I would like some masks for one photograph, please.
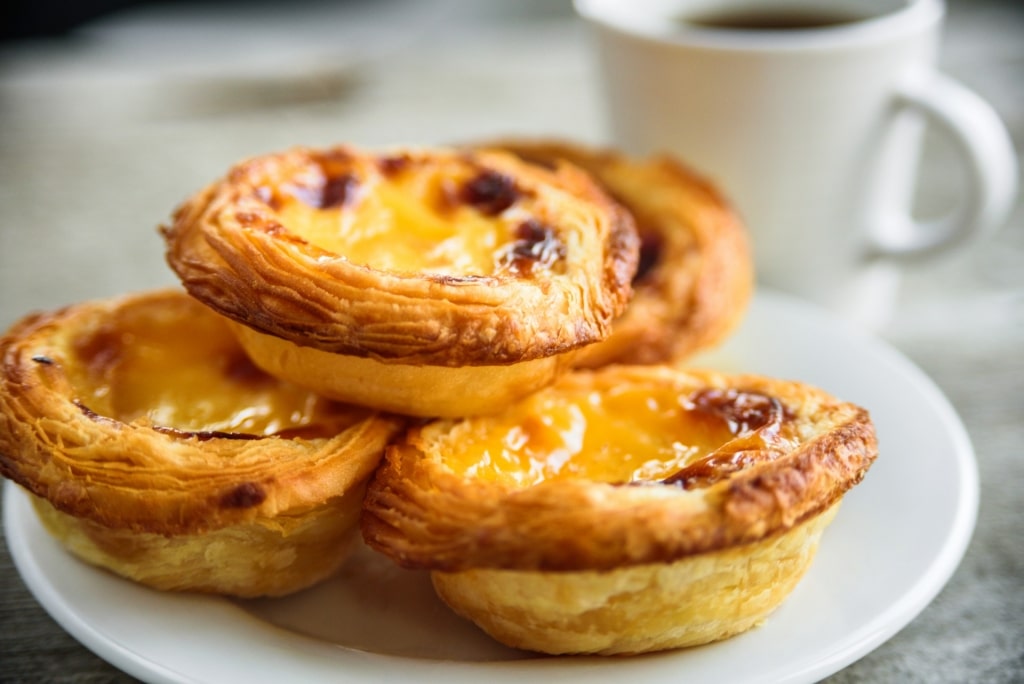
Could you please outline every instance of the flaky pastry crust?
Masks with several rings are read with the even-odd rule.
[[[371,153],[341,146],[318,150],[303,148],[246,160],[182,205],[164,231],[168,262],[194,297],[255,333],[241,338],[260,367],[335,398],[417,415],[457,415],[497,409],[502,403],[546,384],[567,364],[561,356],[605,338],[629,298],[640,246],[631,217],[584,173],[568,164],[544,169],[499,152],[434,149]],[[419,373],[423,367],[490,369],[480,382],[495,382],[495,368],[539,360],[537,374],[525,368],[493,389],[499,400],[485,405],[440,386],[426,387],[438,373]],[[392,401],[378,390],[396,375],[397,366],[399,382],[422,390]],[[369,368],[370,382],[352,382],[351,375]],[[419,403],[420,394],[430,395],[429,406]]]
[[[577,654],[624,655],[695,646],[721,640],[758,626],[792,591],[811,565],[823,532],[838,509],[838,503],[823,513],[785,532],[747,545],[685,557],[671,562],[635,565],[608,571],[549,572],[479,569],[452,573],[434,572],[431,576],[436,592],[454,611],[476,623],[500,642],[516,648],[554,654]]]
[[[0,341],[0,472],[30,492],[46,526],[80,557],[130,578],[164,589],[199,590],[247,596],[288,593],[333,573],[345,557],[347,540],[354,531],[366,480],[381,458],[385,444],[403,426],[401,419],[327,401],[265,375],[249,362],[228,328],[227,322],[180,290],[165,290],[77,304],[53,312],[30,315],[14,325]]]
[[[634,652],[702,643],[701,633],[721,638],[755,625],[789,592],[774,591],[775,601],[752,600],[773,585],[791,588],[810,562],[824,523],[846,492],[862,479],[878,453],[874,430],[866,411],[804,384],[756,376],[685,370],[670,366],[612,366],[598,371],[575,371],[500,415],[460,420],[440,420],[412,429],[391,448],[368,489],[361,523],[365,541],[404,567],[431,570],[440,594],[454,608],[509,645],[548,652]],[[722,573],[715,581],[740,592],[733,600],[750,608],[727,625],[711,628],[681,610],[626,619],[618,606],[622,586],[657,588],[664,571],[679,588],[696,570]],[[653,444],[657,460],[667,453],[682,454],[662,467],[644,459],[632,470],[623,470],[613,459],[630,457]],[[559,607],[533,605],[586,590],[589,581],[598,593]],[[754,566],[790,568],[785,583],[770,573],[754,573]],[[670,594],[645,597],[644,606],[663,604]],[[561,588],[534,594],[534,587],[550,580]],[[664,620],[691,620],[666,631]],[[697,583],[687,594],[704,592]],[[627,445],[617,452],[616,439]]]
[[[640,263],[633,284],[635,293],[625,313],[616,322],[609,338],[586,348],[573,362],[578,367],[597,367],[611,363],[648,364],[680,361],[721,342],[738,324],[747,308],[753,288],[754,274],[752,255],[744,225],[715,186],[667,154],[638,160],[609,149],[601,149],[564,141],[511,139],[478,145],[510,152],[528,161],[548,167],[562,159],[590,173],[608,193],[630,211],[636,222],[641,241]]]

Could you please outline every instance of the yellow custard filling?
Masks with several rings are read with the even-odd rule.
[[[71,381],[80,405],[97,415],[128,423],[138,421],[179,431],[240,433],[261,436],[291,431],[314,436],[318,426],[338,429],[339,419],[351,424],[366,413],[350,410],[290,384],[276,380],[255,367],[243,353],[224,321],[198,307],[187,307],[179,316],[140,307],[116,312],[115,317],[97,329],[73,339],[73,351],[78,361],[71,365]]]
[[[490,276],[514,266],[510,254],[526,255],[533,265],[553,266],[553,253],[543,254],[542,240],[553,241],[554,235],[525,210],[525,197],[517,192],[511,180],[492,173],[489,189],[503,194],[508,206],[491,203],[482,207],[466,200],[467,187],[482,178],[485,186],[489,178],[473,168],[456,165],[427,165],[392,173],[324,175],[277,187],[270,200],[278,219],[288,232],[329,253],[343,257],[353,264],[400,273],[431,273],[453,276]],[[524,225],[541,228],[524,235]]]
[[[662,480],[705,457],[743,433],[752,433],[729,415],[729,410],[711,410],[689,395],[681,395],[671,387],[630,387],[601,390],[538,393],[499,415],[465,421],[450,433],[443,450],[445,462],[457,472],[482,479],[528,486],[544,480],[572,477],[611,483]]]

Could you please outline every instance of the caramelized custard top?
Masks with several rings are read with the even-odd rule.
[[[707,389],[681,396],[670,387],[622,387],[604,391],[540,392],[498,416],[465,421],[452,433],[443,458],[455,471],[487,480],[527,486],[550,479],[574,477],[609,483],[666,483],[688,488],[707,486],[758,459],[768,458],[791,447],[789,416],[778,400],[757,392]]]
[[[239,435],[330,436],[369,414],[319,398],[310,392],[272,378],[249,362],[223,320],[197,304],[173,316],[164,310],[129,309],[118,311],[98,328],[80,334],[73,340],[73,354],[77,357],[68,369],[78,404],[90,414],[127,423],[140,421],[169,432],[221,436]]]
[[[566,250],[551,226],[530,211],[531,192],[501,173],[481,167],[467,160],[447,159],[440,162],[406,156],[377,158],[375,166],[355,165],[342,156],[315,156],[314,163],[285,181],[257,187],[257,197],[271,207],[284,230],[307,243],[361,266],[403,273],[432,273],[453,276],[536,275],[539,269],[557,270]]]

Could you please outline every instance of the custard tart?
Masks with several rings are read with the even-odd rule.
[[[716,187],[669,155],[636,160],[613,150],[588,147],[580,144],[550,140],[506,140],[483,146],[508,151],[532,163],[549,167],[564,160],[590,173],[595,180],[633,215],[641,240],[639,265],[633,281],[634,295],[624,315],[615,322],[610,337],[581,351],[573,363],[580,367],[597,367],[611,363],[646,364],[680,361],[719,343],[737,326],[748,306],[753,286],[753,262],[747,235],[742,222]]]
[[[263,373],[248,360],[224,319],[179,290],[164,290],[76,304],[54,312],[30,315],[14,325],[0,341],[0,473],[27,489],[44,526],[76,556],[140,583],[166,590],[189,590],[241,596],[280,595],[306,587],[330,575],[340,566],[358,533],[359,509],[368,478],[382,457],[385,444],[404,426],[399,418],[326,400]]]
[[[543,169],[507,153],[429,148],[372,153],[344,145],[325,149],[301,148],[246,160],[183,204],[163,232],[168,246],[167,259],[191,295],[233,321],[243,347],[262,369],[335,399],[418,416],[459,416],[492,411],[553,381],[568,365],[574,351],[605,338],[628,301],[639,254],[639,240],[630,214],[610,199],[587,174],[566,163]]]
[[[508,646],[548,653],[628,654],[691,646],[723,639],[756,626],[785,599],[812,562],[820,538],[846,492],[863,478],[877,454],[874,430],[867,411],[803,384],[749,375],[730,375],[655,365],[579,370],[493,416],[438,420],[413,428],[391,447],[368,489],[362,520],[364,541],[405,568],[429,570],[437,593],[453,609]]]

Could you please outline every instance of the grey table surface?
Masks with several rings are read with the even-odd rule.
[[[446,0],[300,4],[288,5],[188,5],[181,11],[160,7],[127,11],[90,24],[66,39],[0,46],[0,328],[29,311],[173,283],[155,228],[181,199],[241,157],[290,146],[348,141],[366,145],[443,142],[511,134],[568,136],[582,141],[605,142],[586,33],[564,2],[474,3]],[[991,238],[947,256],[908,266],[894,319],[876,332],[920,366],[946,394],[968,428],[977,456],[982,491],[976,531],[960,566],[946,587],[917,618],[873,652],[829,678],[829,682],[1023,682],[1024,674],[1024,544],[1019,523],[1024,472],[1024,212],[1019,202],[1007,225]],[[1024,8],[1017,2],[951,2],[941,66],[989,100],[1006,122],[1019,153],[1024,141]],[[13,566],[5,544],[0,544],[0,681],[91,682],[133,681],[75,641],[36,603]],[[960,178],[949,147],[929,137],[923,164],[926,192],[937,198],[956,193]]]

